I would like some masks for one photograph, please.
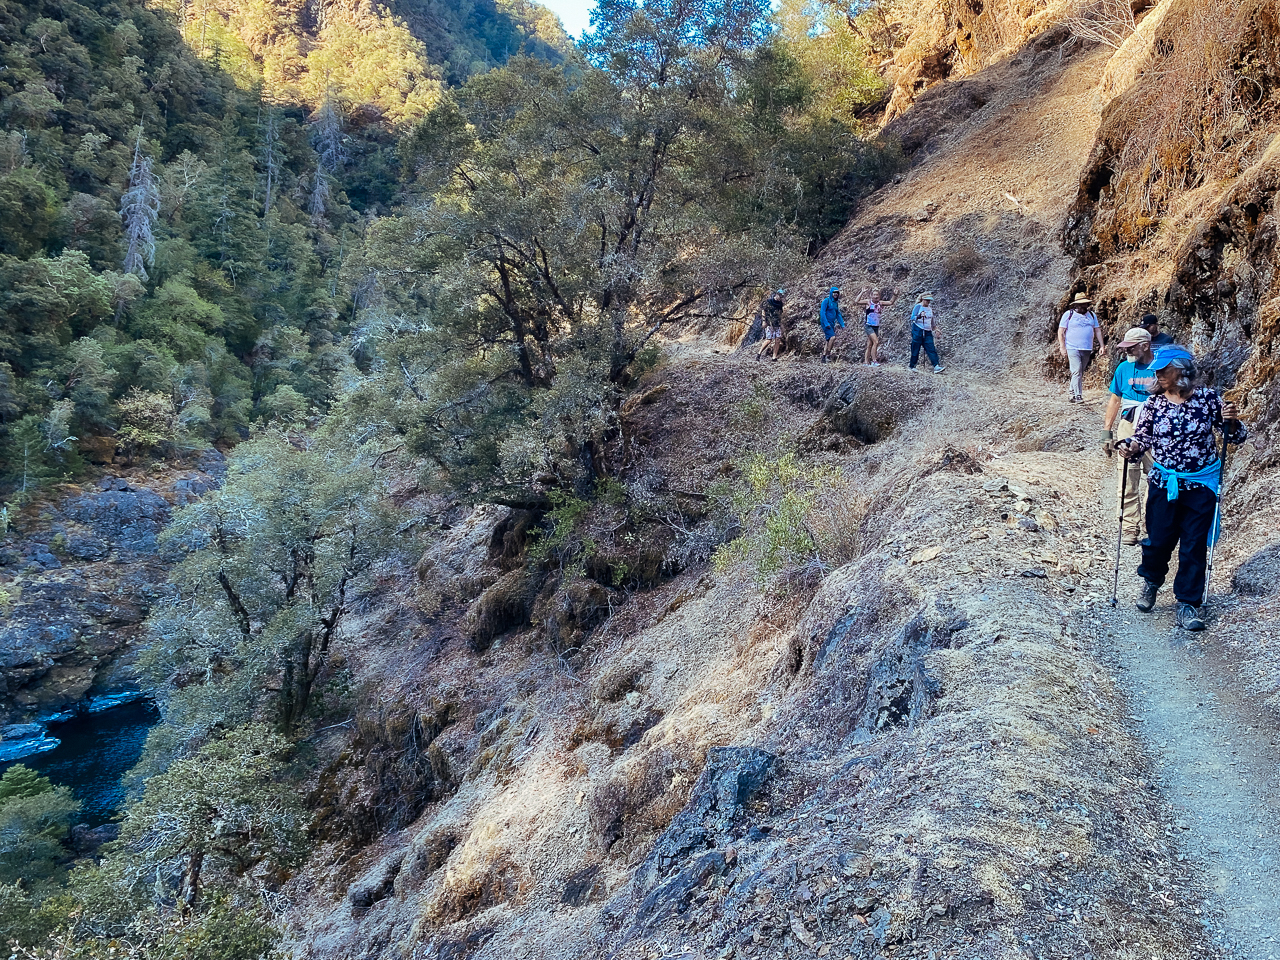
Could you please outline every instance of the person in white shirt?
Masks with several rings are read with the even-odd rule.
[[[937,328],[932,305],[933,296],[931,292],[923,292],[911,312],[911,348],[909,369],[914,370],[917,365],[922,346],[936,373],[941,373],[945,368],[940,362],[934,340],[934,334]]]
[[[1070,375],[1071,403],[1083,403],[1083,376],[1092,358],[1095,339],[1099,353],[1105,350],[1105,343],[1098,319],[1090,309],[1092,302],[1085,294],[1078,294],[1060,320],[1058,331],[1059,352],[1068,360]]]

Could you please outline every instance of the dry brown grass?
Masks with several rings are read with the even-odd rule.
[[[690,757],[678,756],[670,747],[662,747],[624,764],[615,775],[599,785],[591,798],[589,810],[591,830],[600,850],[609,852],[620,842],[627,851],[650,840],[667,827],[687,801],[690,789],[700,763],[693,763]]]
[[[1087,41],[1102,43],[1118,50],[1133,32],[1136,26],[1131,0],[1085,0],[1078,4],[1064,22],[1076,38]]]
[[[1238,168],[1241,154],[1257,146],[1250,135],[1266,118],[1253,102],[1262,92],[1258,84],[1235,70],[1248,24],[1247,7],[1225,8],[1214,0],[1186,0],[1176,15],[1166,18],[1155,42],[1154,61],[1143,81],[1124,104],[1122,122],[1129,132],[1116,164],[1121,172],[1116,191],[1124,197],[1120,221],[1132,224],[1140,235],[1156,223],[1174,198],[1214,177],[1229,174]]]
[[[987,260],[979,250],[970,242],[959,246],[946,256],[943,262],[943,267],[946,277],[953,282],[959,283],[976,274],[987,265]]]

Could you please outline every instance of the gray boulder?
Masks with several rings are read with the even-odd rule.
[[[724,747],[711,749],[704,769],[693,789],[689,802],[656,842],[648,857],[637,871],[634,882],[637,892],[647,892],[669,875],[687,865],[694,856],[728,841],[732,823],[748,800],[766,781],[775,758],[763,750],[747,747]]]

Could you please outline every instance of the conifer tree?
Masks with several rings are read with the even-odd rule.
[[[260,153],[264,185],[263,208],[263,220],[269,222],[274,195],[277,190],[283,156],[279,128],[280,123],[279,112],[274,108],[268,106],[264,108],[260,124],[262,133],[261,149]]]
[[[151,159],[144,154],[142,146],[142,127],[138,126],[128,190],[121,197],[121,218],[124,224],[127,246],[123,267],[124,271],[137,276],[144,281],[149,278],[145,267],[154,263],[155,245],[154,226],[160,212],[160,199],[158,182],[153,172]]]
[[[342,112],[331,83],[326,88],[322,101],[310,119],[310,138],[316,153],[316,169],[308,199],[307,211],[316,225],[325,216],[332,193],[331,183],[348,159],[343,136]]]

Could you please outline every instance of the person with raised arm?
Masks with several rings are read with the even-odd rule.
[[[881,321],[883,312],[893,305],[897,297],[896,291],[888,301],[882,301],[882,292],[865,286],[855,301],[864,308],[867,342],[864,352],[864,363],[874,367],[880,365],[879,349]]]

